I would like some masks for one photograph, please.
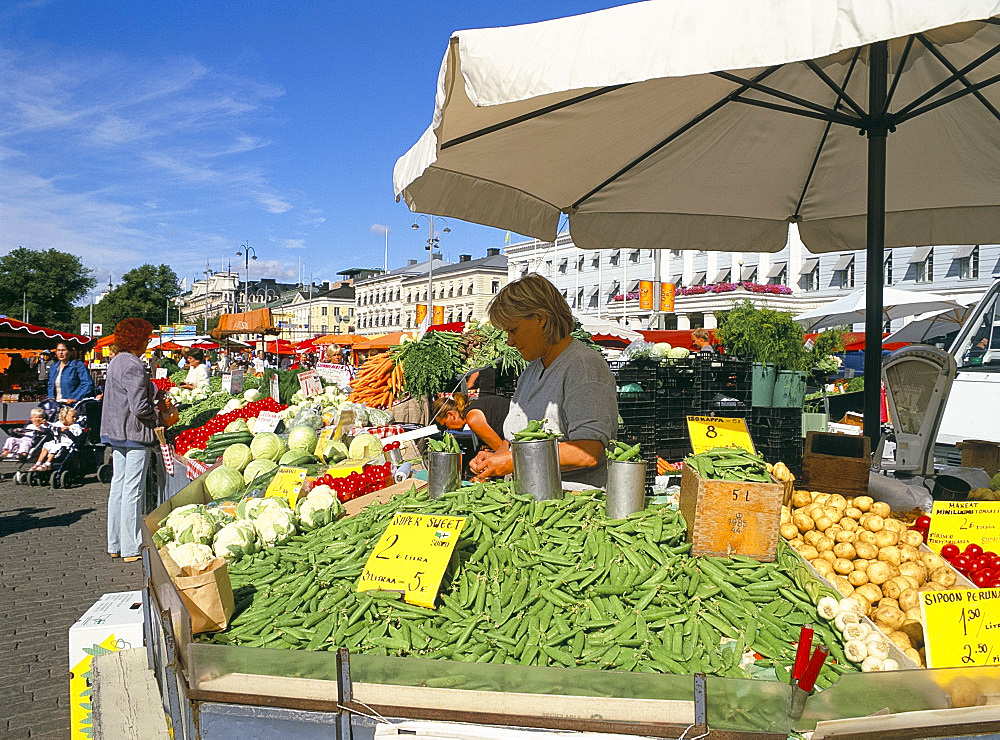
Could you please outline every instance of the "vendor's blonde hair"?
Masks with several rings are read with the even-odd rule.
[[[550,281],[535,272],[507,284],[491,301],[488,307],[489,320],[496,327],[507,328],[517,321],[536,316],[545,319],[542,329],[543,337],[551,344],[555,344],[572,333],[574,326],[574,319],[567,301]]]
[[[436,421],[444,417],[451,411],[455,411],[464,419],[469,402],[469,398],[463,393],[457,392],[453,394],[442,396],[435,401],[432,410],[432,418]]]

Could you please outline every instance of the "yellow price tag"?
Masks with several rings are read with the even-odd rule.
[[[945,544],[954,543],[963,551],[967,544],[972,543],[979,545],[985,550],[996,550],[1000,543],[1000,502],[976,501],[953,502],[945,501],[937,501],[932,505],[931,522],[927,538],[927,545],[938,553]]]
[[[433,609],[442,578],[465,522],[465,517],[439,516],[411,513],[397,513],[392,520],[366,563],[357,586],[357,592],[370,590],[403,591],[406,602]]]
[[[290,507],[295,508],[297,498],[307,474],[307,470],[303,468],[287,466],[281,466],[278,472],[272,480],[266,491],[266,497],[281,497],[287,500]]]
[[[324,462],[326,462],[325,453],[327,446],[331,442],[335,429],[332,427],[326,427],[319,432],[317,443],[314,449],[314,455],[318,457]]]
[[[975,666],[1000,666],[1000,589],[962,589],[942,591],[926,591],[921,593],[921,610],[925,627],[925,650],[927,667],[932,668]]]
[[[744,419],[724,417],[705,417],[687,416],[687,422],[689,434],[694,454],[698,454],[710,449],[718,447],[736,447],[747,451],[756,455],[755,448]]]

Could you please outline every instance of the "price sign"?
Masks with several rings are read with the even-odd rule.
[[[270,411],[262,411],[259,414],[253,428],[254,435],[264,432],[274,432],[281,419],[279,413]]]
[[[317,443],[314,449],[314,454],[325,462],[325,452],[327,447],[332,440],[335,429],[332,427],[324,427],[319,433]]]
[[[300,389],[304,396],[311,397],[320,394],[323,390],[321,381],[313,370],[309,370],[303,372],[298,375],[298,380],[300,385]]]
[[[281,466],[266,491],[266,497],[281,497],[286,499],[291,507],[294,508],[300,491],[308,471],[304,468],[285,466]]]
[[[968,543],[978,544],[985,550],[995,550],[1000,544],[1000,502],[978,501],[953,502],[945,501],[936,501],[933,505],[931,516],[931,523],[927,538],[927,545],[938,553],[945,544],[953,543],[963,550]]]
[[[155,373],[155,379],[164,379],[168,377],[168,372],[166,368],[156,368]]]
[[[277,373],[271,376],[269,384],[269,396],[275,401],[280,403],[280,398],[279,379]]]
[[[1000,666],[1000,589],[963,589],[943,591],[926,591],[921,593],[921,610],[925,627],[925,647],[927,667],[932,668],[975,666]]]
[[[357,586],[357,592],[371,590],[402,591],[407,602],[428,608],[434,608],[436,596],[444,573],[465,522],[465,517],[439,516],[410,513],[397,513],[375,547],[364,568]]]
[[[737,447],[752,453],[756,455],[756,451],[744,419],[723,417],[703,417],[687,416],[687,422],[689,434],[694,454],[698,454],[710,449],[718,447]]]
[[[222,389],[226,392],[232,395],[237,395],[243,392],[243,372],[234,372],[230,374],[224,374],[222,377]]]
[[[316,372],[318,376],[329,383],[339,386],[345,386],[350,385],[351,379],[351,372],[349,367],[345,365],[321,362],[316,364]]]

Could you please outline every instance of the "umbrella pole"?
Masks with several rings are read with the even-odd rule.
[[[864,434],[870,438],[874,450],[881,435],[881,360],[884,268],[886,161],[886,143],[888,128],[884,111],[887,91],[888,49],[884,40],[869,45],[869,110],[867,134],[868,146],[867,221],[867,267],[864,375]]]

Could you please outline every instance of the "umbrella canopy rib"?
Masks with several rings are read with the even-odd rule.
[[[674,141],[679,137],[735,99],[748,89],[748,85],[741,87],[715,103],[687,122],[653,147],[644,152],[573,203],[572,208],[577,209],[584,202],[633,169],[646,159]],[[770,67],[753,78],[752,82],[759,82],[778,70],[781,65]]]
[[[801,209],[817,166],[831,129],[833,123],[828,121],[825,126],[800,194],[793,216],[794,220],[799,218]],[[841,86],[841,91],[846,91],[860,55],[860,46],[856,49]],[[838,99],[834,104],[834,111],[840,106],[841,100],[838,92]]]
[[[838,105],[841,101],[845,102],[862,118],[866,117],[866,112],[850,97],[846,91],[846,79],[844,85],[839,86],[812,60],[803,60],[807,67],[837,95],[837,102],[832,108],[836,112]]]
[[[953,74],[938,83],[893,114],[893,123],[898,124],[919,114],[913,111],[958,80],[958,76],[965,75],[981,66],[994,56],[1000,51],[1000,44],[987,51]],[[941,104],[953,96],[949,96],[934,102]],[[967,95],[969,89],[960,92]],[[920,108],[921,112],[927,111]]]
[[[635,83],[625,83],[621,84],[603,87],[548,106],[512,118],[442,143],[439,147],[443,150],[513,126],[600,96],[629,86]]]
[[[968,89],[972,87],[972,84],[965,75],[960,72],[934,45],[929,42],[923,34],[916,34],[916,37],[933,56],[964,86]],[[1000,122],[1000,113],[985,97],[980,91],[977,90],[972,93],[981,104]]]
[[[824,116],[819,120],[829,120],[859,127],[862,125],[862,119],[855,119],[843,114],[839,114],[833,109],[814,102],[744,78],[724,71],[718,71],[711,73],[715,76],[754,90],[806,108]],[[736,102],[751,102],[751,99],[743,98],[738,98]],[[790,111],[806,115],[808,111],[800,111],[796,108]]]
[[[914,36],[910,35],[908,38],[900,57],[891,83],[886,98],[883,108],[880,115],[884,117],[888,114],[888,110],[903,72],[914,42]],[[856,55],[860,53],[861,47],[856,48]]]
[[[1000,81],[1000,73],[987,79],[944,97],[911,111],[907,115],[894,117],[893,122],[895,124],[901,123],[912,119],[968,95],[973,94]],[[1000,44],[994,48],[994,52],[1000,51]]]

